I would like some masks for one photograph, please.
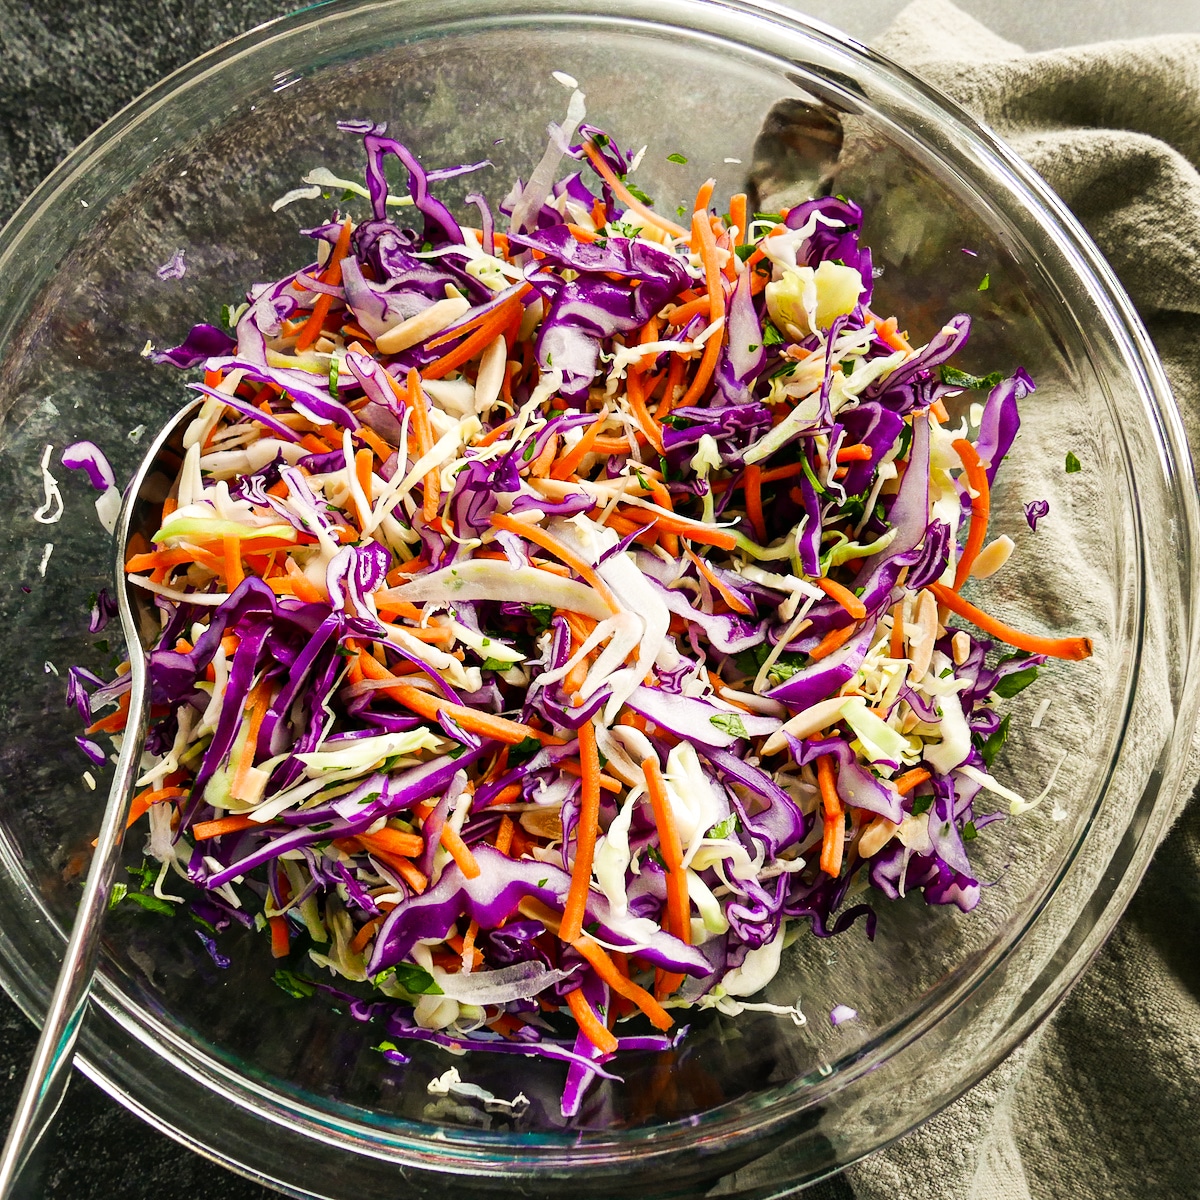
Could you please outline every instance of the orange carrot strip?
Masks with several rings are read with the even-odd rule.
[[[522,298],[533,286],[527,283],[522,288],[490,312],[484,322],[455,348],[423,369],[421,373],[425,379],[438,380],[481,353],[489,345],[523,312]]]
[[[396,859],[389,859],[388,864],[416,894],[420,894],[426,890],[429,882],[428,877],[407,859],[398,858]]]
[[[600,154],[593,141],[589,140],[583,144],[584,151],[595,170],[627,208],[636,212],[646,220],[678,238],[688,238],[688,231],[657,213],[635,198],[623,182],[619,179]]]
[[[1091,656],[1093,647],[1091,639],[1084,637],[1051,638],[1023,633],[1008,626],[974,606],[957,593],[937,582],[929,584],[929,589],[938,601],[953,612],[976,625],[980,629],[997,637],[1014,647],[1034,653],[1078,662]]]
[[[622,506],[619,511],[621,516],[638,524],[647,525],[654,524],[659,531],[672,532],[693,541],[732,550],[736,545],[736,535],[730,530],[710,525],[673,514],[658,513],[648,509],[628,506]]]
[[[855,620],[862,620],[866,615],[866,609],[862,600],[846,587],[827,577],[817,577],[814,582],[825,594],[842,606]]]
[[[466,879],[476,879],[482,872],[472,852],[455,829],[448,823],[443,825],[440,835],[440,843],[452,857]]]
[[[302,352],[309,348],[317,339],[321,332],[332,303],[332,297],[323,293],[317,298],[311,313],[300,332],[296,344],[296,352]],[[321,276],[322,281],[333,286],[340,284],[342,276],[341,262],[348,251],[353,222],[347,217],[339,234],[338,239]]]
[[[683,356],[678,354],[672,354],[662,397],[656,410],[656,417],[660,422],[670,413],[677,395],[682,384],[686,367],[686,363]]]
[[[711,297],[706,294],[685,303],[678,304],[666,312],[665,319],[668,324],[678,327],[684,325],[698,314],[708,314],[711,303]]]
[[[893,621],[890,640],[889,651],[890,657],[897,660],[903,658],[903,643],[905,627],[903,616],[903,601],[899,601],[892,609],[892,617]]]
[[[611,990],[633,1002],[650,1020],[655,1027],[661,1030],[669,1029],[674,1023],[673,1018],[649,992],[620,972],[608,953],[589,936],[585,935],[570,943],[589,963]]]
[[[903,774],[893,781],[897,791],[901,795],[905,795],[931,778],[931,773],[923,768],[913,768]]]
[[[129,702],[129,692],[125,692],[119,697],[117,711],[101,718],[85,729],[87,735],[99,732],[109,733],[118,732],[124,729],[127,722]]]
[[[845,463],[863,461],[869,461],[873,453],[871,446],[861,443],[840,447],[835,458],[838,463]]]
[[[652,756],[643,761],[642,768],[659,838],[660,849],[667,872],[667,894],[668,920],[672,933],[687,945],[691,943],[690,920],[690,906],[688,897],[686,873],[682,866],[682,847],[658,759]]]
[[[234,591],[244,578],[244,573],[241,561],[241,546],[240,539],[233,537],[224,537],[223,542],[224,561],[223,566],[223,572],[228,592]]]
[[[706,283],[710,298],[710,320],[714,322],[725,315],[725,304],[721,273],[716,258],[716,243],[711,227],[703,213],[694,213],[692,225],[692,242],[698,247],[705,270]],[[687,407],[697,402],[711,378],[725,338],[725,330],[720,330],[705,342],[700,364],[686,392],[679,402],[679,407]]]
[[[249,771],[253,767],[259,730],[269,708],[271,685],[265,678],[253,688],[248,699],[247,722],[247,735],[230,784],[231,795],[242,798],[247,786]]]
[[[565,773],[577,778],[582,776],[582,766],[576,762],[568,759],[559,762],[556,767]],[[599,777],[599,785],[603,790],[613,793],[619,793],[622,786],[619,781],[608,775],[602,773]]]
[[[871,323],[880,339],[893,350],[900,350],[911,353],[912,347],[905,335],[898,331],[896,318],[892,317],[884,320],[864,308],[864,314]]]
[[[689,548],[685,546],[684,551],[689,560],[695,565],[700,573],[717,592],[731,609],[744,615],[751,615],[754,611],[741,597],[720,580],[704,560],[699,557]]]
[[[515,418],[510,418],[477,439],[473,444],[477,447],[484,447],[489,445],[498,440],[513,427]]]
[[[587,428],[580,439],[571,450],[567,451],[550,469],[550,478],[558,480],[566,480],[574,473],[584,458],[593,448],[602,426],[609,412],[606,406]]]
[[[234,815],[195,824],[191,828],[190,832],[194,840],[199,841],[206,840],[229,833],[236,833],[253,827],[256,823],[247,815]]]
[[[469,962],[473,969],[482,962],[482,955],[477,953],[475,949],[475,942],[479,927],[477,922],[473,919],[470,923],[462,941],[461,953],[464,970]]]
[[[404,400],[412,413],[412,423],[418,444],[419,455],[423,457],[433,448],[434,442],[425,398],[421,388],[420,375],[415,368],[410,368],[407,377],[407,394]],[[435,468],[426,473],[423,483],[423,516],[426,522],[432,522],[437,516],[440,498],[440,472]],[[398,385],[392,382],[392,390],[399,396]],[[390,373],[383,373],[391,380]]]
[[[840,815],[836,817],[825,817],[823,821],[823,837],[819,865],[821,871],[835,878],[840,874],[844,849],[845,833],[845,823],[844,816]]]
[[[153,804],[185,797],[188,793],[187,789],[179,787],[166,787],[158,789],[150,789],[135,796],[131,804],[127,827],[132,826]]]
[[[618,1049],[618,1040],[597,1017],[585,998],[581,989],[576,989],[566,994],[565,998],[569,1009],[584,1036],[603,1054],[612,1054]]]
[[[371,479],[375,454],[370,447],[359,449],[356,453],[354,459],[355,476],[362,490],[367,506],[367,511],[359,510],[359,529],[364,528],[371,515],[370,503],[371,495]],[[359,503],[356,497],[355,504],[357,508]]]
[[[506,814],[502,819],[496,835],[495,848],[503,854],[508,855],[512,846],[514,831],[514,823]]]
[[[952,445],[963,464],[970,489],[975,493],[971,501],[971,520],[967,539],[955,572],[954,591],[959,591],[969,576],[986,537],[990,511],[990,488],[988,478],[975,446],[965,439],[956,439]]]
[[[647,408],[640,368],[631,365],[627,373],[626,397],[642,432],[660,457],[665,453],[662,430]]]
[[[403,682],[369,655],[360,653],[359,661],[368,677],[379,679],[397,679],[397,686],[385,689],[388,695],[407,707],[430,720],[436,720],[438,712],[444,711],[466,730],[515,746],[527,738],[533,737],[545,744],[564,745],[564,740],[525,724],[452,703]]]
[[[287,575],[293,586],[294,593],[298,599],[310,603],[318,603],[327,602],[327,598],[317,585],[313,583],[292,559],[288,558],[286,564]]]
[[[582,785],[579,817],[576,829],[576,849],[570,886],[560,929],[560,938],[570,943],[579,938],[582,930],[591,878],[594,853],[598,832],[600,793],[599,778],[600,770],[595,728],[589,719],[583,722],[578,731],[579,757],[582,769]]]
[[[614,613],[620,609],[614,595],[594,567],[541,527],[518,521],[505,514],[496,513],[490,518],[493,527],[511,532],[532,542],[558,558],[597,591],[604,601]]]
[[[290,934],[287,917],[280,915],[276,915],[267,919],[270,929],[272,956],[277,959],[287,957],[290,951]]]
[[[748,215],[747,194],[739,193],[732,196],[730,200],[730,220],[731,226],[736,228],[733,245],[737,246],[745,243],[748,229]]]
[[[374,935],[378,927],[384,919],[382,915],[370,919],[361,927],[350,941],[349,948],[352,953],[361,953]]]
[[[421,854],[425,847],[425,840],[421,835],[407,832],[386,826],[372,834],[356,834],[357,840],[369,850],[378,850],[396,857],[411,858]]]
[[[833,755],[825,754],[817,758],[817,776],[825,817],[831,818],[843,816],[844,806],[836,787],[835,771],[834,769],[835,759]]]
[[[832,653],[847,641],[856,631],[856,626],[852,624],[845,627],[831,631],[823,637],[816,647],[810,652],[810,658],[817,660],[821,659]]]
[[[761,496],[762,470],[757,464],[746,466],[744,473],[743,484],[745,493],[746,513],[754,530],[756,538],[761,545],[766,543],[766,529]]]

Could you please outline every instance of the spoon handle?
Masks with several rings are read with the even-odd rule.
[[[100,943],[100,933],[120,855],[146,733],[145,663],[139,647],[130,647],[130,700],[126,729],[97,842],[73,928],[34,1056],[0,1158],[0,1200],[16,1196],[21,1170],[54,1117],[70,1082],[74,1043],[87,1005]]]

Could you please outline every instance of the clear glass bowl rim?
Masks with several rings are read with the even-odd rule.
[[[770,23],[781,40],[769,53],[786,59],[789,46],[816,41],[858,59],[864,70],[907,92],[914,106],[957,128],[969,149],[1017,195],[1070,264],[1104,314],[1119,353],[1137,384],[1154,432],[1188,547],[1197,545],[1196,488],[1184,434],[1166,377],[1141,320],[1103,257],[1073,215],[1043,181],[997,137],[942,93],[837,30],[768,0],[594,0],[584,11],[559,0],[443,4],[447,24],[460,17],[499,20],[505,12],[528,18],[538,12],[557,20],[609,18],[619,22],[660,24],[698,36],[737,42],[738,22]],[[211,82],[233,61],[326,23],[372,11],[393,13],[420,6],[413,0],[329,0],[260,26],[194,60],[133,101],[76,148],[29,197],[0,232],[0,271],[19,257],[24,240],[36,235],[38,218],[149,117],[195,86]],[[436,1169],[451,1166],[425,1146],[358,1125],[352,1134],[300,1112],[288,1113],[278,1093],[260,1094],[246,1081],[223,1089],[216,1081],[227,1069],[198,1074],[187,1047],[174,1046],[164,1028],[146,1014],[135,1014],[113,984],[104,978],[92,1004],[105,1026],[116,1026],[129,1045],[139,1044],[200,1086],[262,1119],[290,1124],[304,1136],[338,1147]],[[1005,1057],[1054,1007],[1103,943],[1140,880],[1165,823],[1183,759],[1177,752],[1123,872],[1089,927],[1063,939],[1070,948],[1053,980],[1011,1021],[972,1074],[959,1079],[948,1104]],[[105,1044],[85,1028],[79,1059],[81,1069],[107,1092],[171,1137],[258,1180],[294,1190],[288,1183],[187,1130],[147,1104],[122,1079]],[[1173,745],[1184,745],[1195,722],[1197,703],[1197,612],[1188,595],[1186,666]],[[0,982],[27,1014],[39,1021],[50,991],[48,981],[24,979],[7,960],[0,960]],[[965,999],[997,963],[993,963],[887,1049],[897,1052]],[[767,1108],[756,1122],[741,1121],[737,1135],[754,1138],[781,1115]],[[1010,942],[1005,953],[1013,953],[1042,914],[1039,908]],[[468,1152],[473,1169],[492,1171],[498,1164]],[[870,1066],[865,1061],[857,1072],[839,1076],[837,1086],[849,1086]],[[677,1146],[646,1146],[645,1157],[672,1152]],[[0,338],[8,339],[15,316],[0,323]],[[808,1093],[804,1106],[819,1102],[820,1094]],[[581,1145],[574,1144],[574,1160],[582,1166]],[[535,1161],[524,1168],[536,1175],[542,1168]],[[720,1128],[706,1130],[709,1136],[726,1135]],[[745,42],[761,51],[766,41]]]

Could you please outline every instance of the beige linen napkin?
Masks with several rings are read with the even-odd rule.
[[[1200,1196],[1200,803],[1193,801],[1182,812],[1111,940],[1048,1023],[968,1094],[907,1138],[851,1168],[845,1177],[858,1200],[1173,1200]],[[1162,357],[1184,417],[1194,453],[1200,441],[1200,37],[1165,37],[1030,54],[996,36],[945,0],[915,0],[877,41],[876,48],[942,90],[1003,136],[1053,187],[1085,225],[1130,292]],[[1189,780],[1200,775],[1194,751]]]

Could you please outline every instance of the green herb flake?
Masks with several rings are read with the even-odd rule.
[[[996,730],[984,739],[974,739],[980,754],[989,770],[1002,748],[1007,738],[1009,730],[1010,716],[1006,715]]]
[[[763,323],[763,345],[768,346],[783,344],[785,340],[782,334],[774,324],[768,320]]]
[[[503,671],[509,669],[513,664],[509,662],[491,657],[486,657],[482,664],[482,670],[491,671]]]
[[[720,713],[711,715],[709,721],[716,728],[736,738],[748,738],[749,734],[741,716],[736,713]]]
[[[981,292],[988,290],[990,286],[990,273],[985,273],[985,274],[979,285],[977,290]]]
[[[914,798],[911,811],[913,816],[918,816],[928,811],[932,806],[934,796],[931,794],[919,796]]]
[[[125,898],[128,892],[128,886],[120,882],[113,884],[108,903],[108,908],[113,909]]]
[[[705,836],[709,839],[722,840],[731,836],[737,827],[738,822],[737,813],[731,813],[726,819],[712,827]]]
[[[143,909],[163,915],[173,916],[175,912],[175,906],[168,902],[160,899],[156,896],[141,892],[129,892],[127,899],[142,907]]]
[[[275,971],[272,977],[274,983],[282,990],[296,999],[304,999],[312,997],[315,993],[315,987],[313,983],[289,970],[282,968]]]
[[[996,696],[1006,699],[1014,697],[1030,685],[1037,679],[1040,670],[1035,666],[1031,666],[1000,678],[993,691]]]
[[[648,206],[652,206],[655,201],[636,185],[626,180],[625,186],[633,197],[640,202]]]
[[[1081,465],[1080,461],[1073,452],[1068,451],[1065,460],[1065,470],[1067,474],[1073,474],[1081,471]]]
[[[393,970],[394,977],[399,986],[413,995],[439,995],[444,994],[431,975],[422,968],[414,964],[400,963]]]
[[[976,376],[948,365],[942,365],[939,369],[940,376],[943,383],[951,387],[974,390],[989,390],[999,384],[1002,378],[1001,372],[997,371],[984,376]]]
[[[735,247],[735,253],[740,261],[744,262],[752,256],[756,248],[755,244],[742,244]],[[678,211],[680,216],[685,215],[685,206],[681,205]]]
[[[667,161],[673,163],[681,165],[686,165],[688,162],[688,158],[682,154],[677,152],[667,155]]]
[[[537,625],[539,633],[545,631],[549,626],[554,614],[554,607],[548,604],[540,603],[531,603],[526,606],[530,615]]]
[[[520,742],[510,747],[508,761],[510,766],[517,766],[531,758],[542,748],[539,740],[533,737],[526,737]]]
[[[967,821],[962,830],[962,840],[967,841],[974,840],[978,835],[978,831],[973,821]]]
[[[546,887],[548,883],[548,878],[543,878],[538,881],[536,886],[540,888]]]

